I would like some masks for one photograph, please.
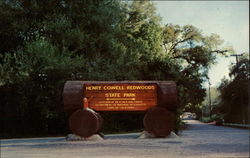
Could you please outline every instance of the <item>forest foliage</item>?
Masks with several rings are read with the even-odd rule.
[[[227,79],[223,79],[218,89],[220,92],[220,101],[216,107],[216,109],[220,115],[221,115],[225,122],[234,123],[239,123],[243,124],[250,123],[249,116],[250,108],[249,103],[249,89],[250,91],[249,82],[250,74],[249,69],[250,71],[249,63],[250,63],[248,54],[246,52],[239,60],[237,63],[232,65],[230,71],[231,80]]]
[[[125,1],[111,0],[107,1],[95,0],[91,1],[83,0],[34,0],[30,1],[16,0],[0,0],[0,7],[0,97],[1,103],[0,116],[1,126],[1,137],[25,135],[63,134],[68,132],[67,123],[67,114],[63,112],[62,93],[64,83],[68,80],[114,80],[118,81],[125,80],[173,80],[178,84],[179,109],[197,111],[206,94],[202,84],[206,81],[209,67],[214,63],[217,56],[227,52],[222,46],[223,42],[218,35],[213,34],[209,36],[203,35],[201,30],[191,25],[182,26],[171,24],[162,25],[153,3],[149,1]],[[133,117],[122,117],[124,124],[117,129],[115,123],[107,125],[112,129],[124,130],[138,127],[131,118],[137,119],[133,113]],[[114,115],[115,120],[120,117]]]

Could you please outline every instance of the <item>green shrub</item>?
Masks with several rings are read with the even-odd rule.
[[[204,117],[200,118],[200,121],[206,123],[207,123],[211,122],[216,121],[217,126],[218,125],[222,124],[223,120],[223,115],[218,114],[214,114],[210,117]]]

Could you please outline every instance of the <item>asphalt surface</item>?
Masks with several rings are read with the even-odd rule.
[[[249,157],[249,130],[245,129],[240,129],[210,125],[201,123],[193,120],[186,121],[190,127],[182,132],[179,138],[144,139],[138,139],[140,133],[112,135],[107,135],[104,140],[94,141],[66,141],[63,137],[44,138],[20,139],[9,139],[1,140],[1,158],[86,158],[133,158],[161,158],[165,157],[174,158],[184,157],[193,158],[207,158],[211,157],[220,158],[231,157],[236,158]]]

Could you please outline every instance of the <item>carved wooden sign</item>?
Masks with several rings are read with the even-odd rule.
[[[174,126],[174,115],[177,109],[177,88],[175,82],[171,81],[67,81],[64,86],[63,94],[64,110],[70,114],[69,123],[72,132],[83,137],[88,137],[100,131],[103,121],[102,117],[94,111],[147,111],[143,121],[144,126],[146,131],[153,134],[157,137],[164,137],[169,135]]]
[[[83,96],[88,99],[87,100],[88,107],[97,111],[143,111],[148,109],[157,105],[157,84],[153,83],[85,83],[83,86]]]

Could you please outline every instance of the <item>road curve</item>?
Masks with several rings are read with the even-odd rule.
[[[208,158],[212,157],[219,158],[231,157],[236,158],[249,157],[249,130],[244,129],[240,129],[210,125],[201,123],[201,122],[193,120],[188,120],[187,123],[189,127],[181,133],[180,138],[142,139],[137,139],[140,133],[113,135],[106,135],[105,140],[97,141],[65,141],[65,139],[61,137],[45,138],[19,139],[5,139],[1,140],[1,158],[86,158],[100,158],[152,158],[150,157],[159,158],[180,158],[184,157],[191,158]]]

